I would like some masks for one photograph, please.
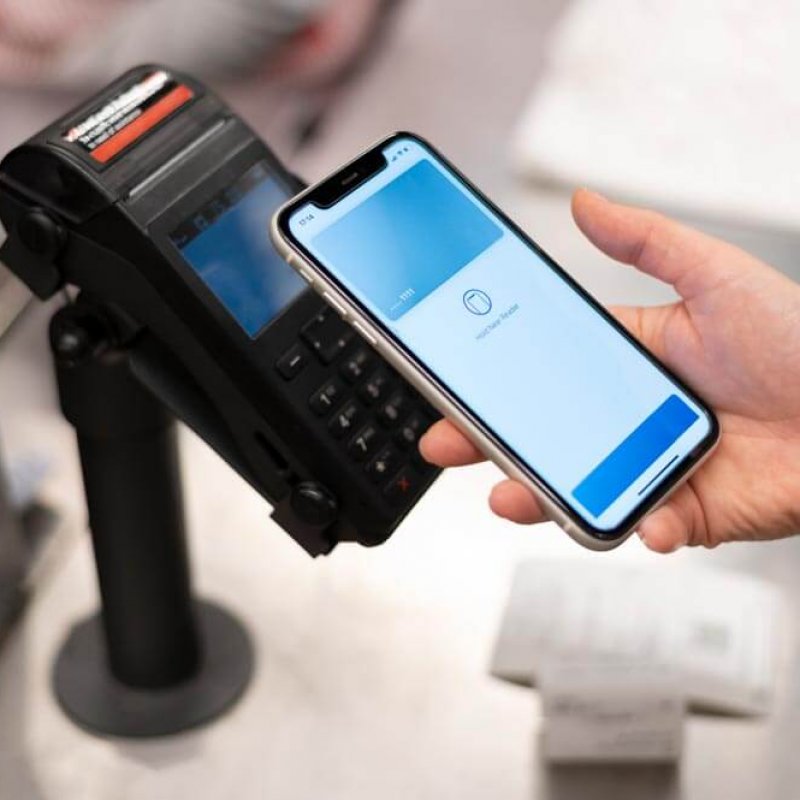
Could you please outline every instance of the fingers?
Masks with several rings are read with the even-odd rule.
[[[673,286],[684,299],[689,299],[741,270],[743,264],[758,263],[748,255],[734,247],[681,224],[653,211],[614,203],[595,193],[581,188],[573,194],[572,211],[577,225],[590,241],[607,255],[621,262],[633,265],[642,271]]]
[[[682,487],[664,504],[643,520],[638,529],[639,536],[648,548],[659,553],[670,553],[686,545],[710,544],[704,512],[697,496],[689,484]]]
[[[683,370],[680,363],[675,363],[667,349],[665,339],[665,331],[675,308],[668,306],[659,306],[646,308],[629,306],[613,306],[608,309],[621,325],[636,339],[660,360],[668,365],[680,374]]]
[[[489,503],[491,510],[497,515],[519,524],[531,524],[545,521],[545,516],[533,494],[521,484],[511,480],[504,480],[496,485],[490,494]]]
[[[690,487],[684,486],[665,504],[643,520],[637,532],[647,548],[660,553],[670,553],[687,544],[695,544],[705,540],[704,519],[697,499]],[[421,439],[419,445],[423,457],[430,462],[443,467],[463,466],[485,460],[484,455],[448,420],[440,420],[432,426]],[[536,499],[527,488],[515,481],[507,479],[497,484],[490,493],[489,504],[492,511],[499,516],[519,524],[532,524],[544,521],[546,517]]]
[[[671,553],[684,546],[708,543],[703,515],[696,496],[689,486],[685,486],[670,500],[646,518],[639,527],[638,534],[646,546],[653,551],[664,554]],[[507,479],[497,484],[490,493],[489,504],[494,514],[519,524],[533,524],[545,521],[546,517],[534,495],[520,483]]]
[[[641,341],[642,337],[641,322],[642,309],[640,307],[626,306],[615,306],[608,307],[608,310],[625,329],[633,336]]]
[[[651,550],[655,552],[665,554],[673,552],[687,544],[687,533],[684,524],[673,508],[665,506],[654,512],[643,521],[638,529],[638,533],[643,543]]]
[[[479,462],[486,459],[473,443],[448,420],[441,420],[432,425],[420,440],[419,447],[422,456],[428,461],[439,466],[445,467],[462,466]]]
[[[446,420],[441,420],[432,426],[421,439],[419,445],[421,453],[426,460],[443,467],[462,466],[486,460],[481,453],[453,424]],[[520,524],[529,524],[543,521],[545,517],[537,501],[530,491],[520,484],[511,480],[505,480],[495,486],[490,495],[489,502],[492,511],[499,516]]]
[[[671,553],[683,546],[707,543],[704,519],[697,497],[688,485],[680,489],[673,498],[647,517],[640,526],[638,532],[641,539],[648,548],[662,554]],[[534,495],[520,483],[507,479],[497,484],[490,494],[489,503],[491,510],[499,516],[519,524],[533,524],[545,521],[546,517]]]

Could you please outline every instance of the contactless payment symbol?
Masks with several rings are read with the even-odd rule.
[[[477,315],[486,315],[492,308],[492,302],[488,295],[483,291],[476,289],[470,289],[463,294],[463,302],[468,311]]]

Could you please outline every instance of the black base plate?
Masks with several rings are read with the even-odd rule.
[[[104,637],[99,614],[75,624],[58,654],[53,671],[53,684],[57,699],[68,716],[78,724],[91,732],[108,736],[145,738],[174,734],[203,724],[222,714],[240,698],[253,674],[254,650],[245,628],[225,610],[211,603],[200,601],[196,603],[196,614],[205,658],[197,675],[173,687],[155,690],[131,688],[119,682],[108,669]]]

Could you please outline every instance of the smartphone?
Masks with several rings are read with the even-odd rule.
[[[403,132],[390,136],[286,204],[273,217],[271,234],[279,251],[309,284],[441,412],[452,419],[503,472],[532,489],[549,517],[582,545],[595,550],[611,550],[632,533],[639,521],[683,481],[710,454],[719,436],[719,426],[710,408],[616,322],[614,318],[434,148],[418,136]]]

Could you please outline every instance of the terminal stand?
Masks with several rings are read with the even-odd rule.
[[[174,420],[164,406],[131,374],[129,359],[136,342],[123,344],[115,331],[114,318],[103,305],[83,302],[60,308],[51,322],[50,334],[62,411],[77,433],[101,602],[100,612],[74,625],[56,658],[53,677],[56,696],[67,714],[80,725],[100,734],[128,737],[148,737],[177,733],[210,720],[228,709],[240,697],[252,675],[254,658],[251,642],[242,624],[218,606],[192,598]]]

